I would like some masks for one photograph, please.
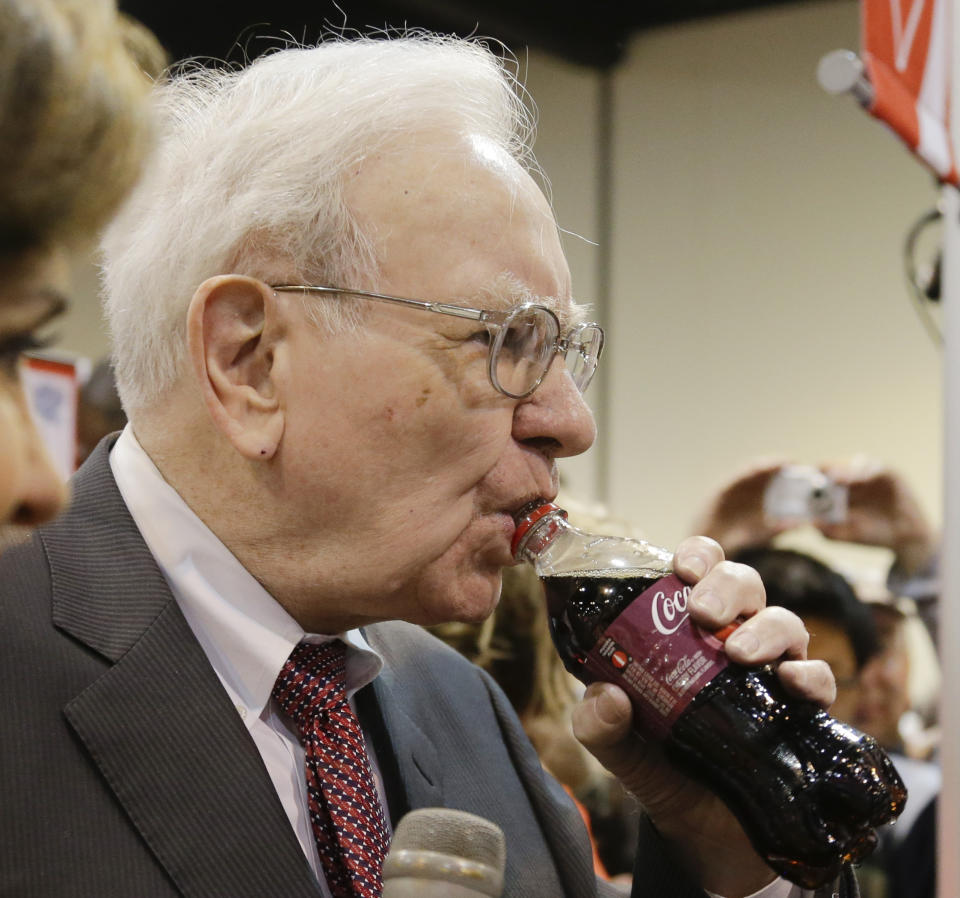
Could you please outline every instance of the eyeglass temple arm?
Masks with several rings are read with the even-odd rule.
[[[440,314],[475,320],[487,320],[495,317],[487,311],[463,307],[450,304],[415,300],[366,291],[306,285],[272,285],[273,290],[284,292],[298,291],[305,293],[338,293],[348,295],[353,295],[374,300],[416,307]]]

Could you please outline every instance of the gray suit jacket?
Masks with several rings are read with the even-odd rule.
[[[221,896],[225,898],[316,898],[319,889],[254,745],[190,629],[124,505],[110,471],[105,440],[74,480],[74,501],[66,514],[34,535],[33,541],[0,555],[0,796],[0,896],[154,897],[158,896]],[[611,893],[594,879],[587,836],[575,808],[541,766],[506,698],[490,678],[416,626],[390,622],[366,628],[366,639],[386,660],[381,676],[358,695],[359,709],[381,762],[393,820],[415,807],[448,806],[477,813],[504,828],[508,851],[505,893],[510,898],[580,898]],[[643,829],[634,894],[646,898],[702,898],[703,894],[674,867],[652,830]]]

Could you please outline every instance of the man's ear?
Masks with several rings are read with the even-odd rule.
[[[237,275],[223,275],[208,279],[197,288],[188,309],[187,330],[190,358],[205,404],[215,425],[243,457],[251,459],[269,459],[276,453],[284,428],[283,406],[278,396],[274,366],[276,350],[285,333],[275,292],[260,280]]]

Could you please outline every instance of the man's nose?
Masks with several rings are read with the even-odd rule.
[[[556,357],[537,390],[515,408],[513,428],[514,438],[521,442],[536,446],[553,457],[569,457],[583,453],[593,444],[597,434],[593,413],[568,372],[561,358]]]
[[[14,446],[14,452],[19,458],[11,459],[13,473],[12,492],[6,509],[5,520],[18,525],[36,526],[54,517],[62,508],[67,500],[68,489],[58,472],[54,468],[26,407],[25,400],[20,399],[19,435],[14,435],[14,440],[20,444],[19,449]]]

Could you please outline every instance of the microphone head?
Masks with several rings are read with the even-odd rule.
[[[395,831],[383,870],[384,881],[407,879],[419,881],[434,880],[471,889],[469,893],[497,898],[502,893],[505,863],[505,839],[502,830],[492,822],[467,812],[445,808],[422,808],[410,812],[401,819]]]

